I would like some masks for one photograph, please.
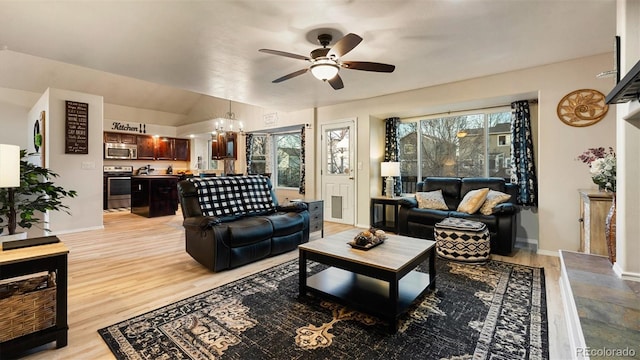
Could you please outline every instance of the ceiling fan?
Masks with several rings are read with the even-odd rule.
[[[274,83],[278,83],[306,73],[309,71],[318,79],[328,82],[335,90],[341,89],[344,87],[342,79],[338,74],[340,68],[377,72],[383,72],[390,73],[394,71],[395,66],[376,62],[350,61],[341,61],[340,58],[352,50],[362,41],[361,37],[353,33],[349,33],[336,42],[332,48],[326,47],[332,42],[332,35],[328,34],[320,34],[317,38],[319,42],[323,47],[315,49],[311,52],[309,57],[282,51],[267,49],[259,49],[260,52],[308,61],[312,64],[307,68],[302,69],[286,75],[272,81]]]

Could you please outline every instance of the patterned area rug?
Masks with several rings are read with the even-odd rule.
[[[402,317],[396,334],[389,334],[386,324],[374,317],[310,295],[298,299],[298,262],[294,260],[100,330],[100,334],[118,359],[425,359],[548,359],[548,332],[544,274],[543,269],[492,261],[482,265],[461,264],[437,259],[436,291],[427,293]],[[325,265],[308,262],[309,274],[320,271]]]

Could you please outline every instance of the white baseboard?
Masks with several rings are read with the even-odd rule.
[[[104,229],[104,225],[100,225],[102,226],[98,226],[85,228],[76,229],[61,231],[51,232],[47,234],[49,235],[59,235],[73,233],[88,231],[95,230],[100,230]]]
[[[559,252],[557,251],[552,251],[548,250],[538,249],[536,253],[539,255],[543,255],[557,257],[559,256]]]
[[[617,262],[613,264],[613,270],[616,274],[616,275],[624,280],[634,281],[636,282],[640,282],[640,273],[626,272],[619,266]]]

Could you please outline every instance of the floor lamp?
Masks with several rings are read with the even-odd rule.
[[[400,176],[400,162],[381,162],[381,176],[386,178],[386,185],[385,195],[391,199],[394,195],[394,177]]]

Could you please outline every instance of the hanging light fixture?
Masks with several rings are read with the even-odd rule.
[[[234,112],[232,112],[231,106],[231,102],[229,99],[229,111],[225,113],[222,117],[218,117],[214,119],[215,123],[214,122],[215,129],[212,131],[212,135],[216,135],[219,133],[224,134],[226,129],[232,133],[236,128],[243,134],[243,126],[242,122],[237,120]]]

